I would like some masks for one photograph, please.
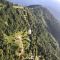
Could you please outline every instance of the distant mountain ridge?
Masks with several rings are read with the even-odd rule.
[[[52,14],[48,11],[49,10],[44,7],[40,5],[32,5],[28,7],[33,8],[34,14],[39,18],[41,13],[43,17],[46,22],[46,23],[48,26],[49,33],[50,31],[52,34],[58,41],[60,44],[60,22],[59,24],[58,20],[56,20]],[[38,15],[39,16],[37,16],[37,15]]]

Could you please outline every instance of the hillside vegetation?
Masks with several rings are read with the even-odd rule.
[[[10,4],[7,5],[3,8],[0,9],[0,60],[28,60],[32,59],[35,60],[60,60],[60,50],[59,45],[55,39],[52,35],[52,34],[48,32],[47,27],[47,25],[43,17],[44,16],[39,17],[39,20],[38,17],[34,14],[34,10],[32,8],[24,7],[21,9],[18,5],[19,9],[18,7],[17,9],[15,5],[8,5]],[[30,30],[30,34],[29,32]]]
[[[60,45],[60,22],[48,11],[50,10],[48,10],[42,6],[38,5],[33,5],[29,6],[29,8],[33,8],[33,12],[37,17],[39,20],[42,15],[43,17],[43,18],[45,21],[46,22],[48,31],[51,32],[51,33],[59,43]],[[37,12],[37,13],[36,14],[36,12]]]

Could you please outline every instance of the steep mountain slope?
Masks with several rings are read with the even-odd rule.
[[[56,41],[57,39],[60,44],[60,25],[59,21],[55,19],[53,15],[45,8],[43,6],[37,5],[32,5],[28,7],[33,8],[33,11],[35,12],[33,12],[37,17],[39,20],[42,15],[44,20],[45,20],[48,27],[47,27],[50,33],[51,31],[52,35],[56,38]]]
[[[60,60],[60,54],[59,56],[60,50],[59,45],[55,39],[50,32],[48,32],[47,28],[46,30],[47,26],[47,25],[44,19],[43,18],[44,16],[42,15],[41,17],[40,15],[42,14],[38,15],[37,15],[34,13],[36,10],[35,11],[31,8],[29,8],[21,6],[12,6],[14,5],[8,6],[7,5],[3,8],[4,7],[1,7],[0,12],[0,60],[24,60],[24,58],[29,60],[32,56],[34,56],[33,59],[37,60],[39,57],[39,60],[44,60],[42,59],[47,60]],[[31,30],[31,34],[28,33],[29,30]],[[39,15],[40,17],[38,17]]]

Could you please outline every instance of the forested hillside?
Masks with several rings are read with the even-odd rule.
[[[49,26],[47,28],[49,32],[53,33],[52,34],[56,39],[56,41],[57,39],[60,45],[60,22],[51,14],[49,10],[40,5],[32,5],[28,7],[33,8],[33,12],[37,17],[39,20],[42,15],[43,17],[43,19],[47,22],[45,23]],[[36,12],[37,12],[37,13],[36,14]]]
[[[13,5],[13,4],[11,5],[10,3],[6,4],[4,4],[0,2],[0,60],[31,60],[29,59],[36,60],[60,60],[60,53],[59,55],[60,51],[59,45],[58,43],[52,35],[47,29],[47,25],[43,17],[44,16],[42,16],[38,18],[34,13],[34,12],[33,8],[30,8],[21,6]]]

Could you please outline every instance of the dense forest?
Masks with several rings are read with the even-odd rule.
[[[43,15],[42,16],[42,12],[41,11],[37,12],[40,13],[39,16],[36,14],[36,12],[37,14],[36,9],[34,13],[34,9],[29,7],[25,7],[12,4],[13,3],[8,2],[5,0],[0,0],[0,60],[60,60],[60,53],[59,55],[60,51],[59,45],[58,43],[51,33],[47,30],[47,25]]]

